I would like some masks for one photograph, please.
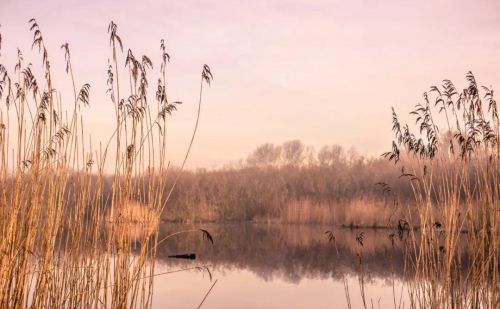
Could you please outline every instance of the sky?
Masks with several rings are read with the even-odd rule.
[[[457,86],[465,87],[465,73],[472,70],[481,85],[500,87],[500,1],[372,1],[364,0],[342,1],[333,0],[245,1],[89,0],[0,0],[0,29],[3,39],[0,61],[13,70],[18,46],[35,65],[42,66],[31,47],[32,36],[27,21],[33,17],[37,19],[59,78],[67,80],[64,71],[64,54],[59,48],[62,43],[69,42],[77,84],[91,83],[91,107],[87,112],[86,127],[91,131],[93,140],[107,140],[114,127],[113,118],[114,108],[106,93],[107,61],[111,55],[106,28],[112,19],[116,24],[125,49],[131,48],[136,55],[147,54],[157,66],[160,58],[159,39],[165,39],[171,59],[167,72],[169,98],[184,102],[169,123],[169,153],[174,164],[178,164],[186,149],[195,120],[201,69],[205,63],[211,67],[214,77],[213,83],[204,93],[200,126],[187,167],[220,167],[246,157],[256,146],[266,142],[279,143],[297,138],[317,149],[326,144],[340,144],[346,148],[355,147],[361,154],[377,156],[389,149],[391,144],[391,105],[405,118],[416,104],[422,101],[422,93],[446,78],[454,81]],[[68,87],[67,81],[55,86]]]

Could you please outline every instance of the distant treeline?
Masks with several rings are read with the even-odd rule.
[[[401,219],[403,209],[394,203],[411,197],[411,189],[407,181],[400,179],[400,171],[384,158],[370,158],[360,155],[353,149],[346,151],[339,145],[324,146],[317,152],[296,139],[279,145],[266,143],[255,149],[248,157],[246,161],[238,166],[209,171],[205,170],[189,171],[183,172],[162,215],[162,219],[168,221],[276,221],[292,223],[333,223],[349,225],[376,226],[386,226]],[[385,188],[380,183],[392,180],[390,192]],[[392,193],[397,192],[397,196]]]
[[[148,176],[132,179],[131,185],[136,192],[130,196],[131,201],[127,208],[132,221],[143,221],[139,214],[149,214],[149,209],[142,209],[155,202],[165,206],[160,215],[163,222],[229,222],[240,221],[298,223],[319,223],[359,227],[394,227],[402,220],[412,222],[415,227],[419,225],[418,216],[414,215],[416,211],[411,183],[417,184],[411,173],[412,160],[398,166],[383,157],[368,157],[361,155],[354,149],[346,151],[339,145],[324,146],[317,152],[297,140],[280,145],[264,144],[256,148],[243,163],[229,167],[211,170],[180,171],[171,167],[163,183],[158,182],[157,178]],[[83,185],[88,186],[91,193],[97,190],[98,176],[94,174],[85,185],[80,183],[82,174],[69,174],[65,199],[71,205],[77,205],[81,197],[80,189]],[[102,215],[107,216],[112,203],[113,176],[104,176],[101,192],[96,195],[103,207]],[[167,201],[167,194],[159,201],[151,202],[158,197],[148,195],[147,186],[151,186],[169,194],[176,181],[175,187]],[[434,205],[438,219],[441,207]],[[477,185],[472,179],[468,185],[473,188]],[[438,179],[442,173],[436,172],[432,177]],[[449,168],[460,162],[449,163]],[[475,173],[473,167],[469,173]],[[26,183],[27,191],[30,186]]]

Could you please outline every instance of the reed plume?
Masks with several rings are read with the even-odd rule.
[[[401,124],[393,108],[393,130],[395,134],[392,150],[382,155],[401,167],[401,177],[407,178],[411,185],[417,210],[416,216],[409,215],[409,226],[420,225],[420,230],[410,228],[411,246],[408,256],[409,270],[416,275],[410,289],[412,307],[429,308],[498,308],[500,304],[499,266],[500,262],[500,142],[498,108],[491,88],[479,87],[474,75],[470,71],[466,75],[467,86],[459,91],[450,80],[444,80],[440,87],[432,86],[429,93],[424,93],[423,100],[411,113],[415,118],[417,129],[416,133],[407,125]],[[460,270],[467,266],[469,270],[465,276]],[[462,259],[463,253],[468,254],[468,259]]]
[[[158,235],[159,216],[165,207],[168,198],[166,194],[168,163],[166,152],[165,125],[180,102],[167,100],[166,79],[166,66],[170,56],[166,53],[165,42],[161,40],[161,68],[159,73],[153,72],[153,61],[146,55],[136,58],[129,49],[124,62],[122,53],[124,45],[115,23],[111,22],[108,28],[111,56],[108,62],[107,81],[109,98],[115,113],[115,130],[96,150],[82,111],[93,107],[91,83],[81,83],[75,76],[69,43],[61,45],[66,73],[72,86],[72,93],[63,99],[54,85],[62,82],[53,78],[51,65],[52,57],[42,35],[42,29],[34,18],[29,23],[33,38],[32,50],[40,54],[42,71],[41,78],[33,74],[32,65],[24,62],[23,53],[18,49],[17,62],[12,73],[0,63],[0,136],[0,230],[3,236],[0,241],[0,308],[43,307],[53,308],[68,307],[103,307],[107,308],[150,307],[151,303]],[[106,177],[107,153],[114,153],[114,170],[110,185]],[[127,92],[120,82],[123,62],[128,70],[129,88]],[[149,76],[159,74],[156,96],[149,91]],[[209,67],[204,65],[201,77],[203,82],[210,83],[212,77]],[[130,224],[138,224],[141,229],[140,236],[130,234]],[[213,242],[212,236],[205,230],[201,230],[202,235]],[[111,191],[105,189],[109,184]]]

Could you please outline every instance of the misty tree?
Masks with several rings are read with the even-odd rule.
[[[362,164],[365,162],[365,157],[358,152],[355,147],[350,147],[347,153],[347,159],[350,166],[352,166]]]
[[[270,143],[266,143],[258,147],[251,153],[247,159],[247,164],[251,166],[257,166],[261,167],[266,166],[271,166],[278,165],[282,150],[280,146],[276,146]]]
[[[317,162],[315,155],[315,150],[313,146],[307,146],[305,150],[305,156],[306,164],[309,166],[314,166],[318,163]]]
[[[286,165],[298,166],[302,164],[305,158],[305,147],[300,140],[293,140],[283,143],[282,148],[282,159]]]
[[[329,145],[331,146],[326,145],[321,148],[317,156],[318,157],[318,161],[320,165],[332,166],[335,165],[346,162],[345,161],[345,155],[342,146],[338,145]]]

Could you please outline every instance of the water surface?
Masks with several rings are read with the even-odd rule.
[[[409,306],[404,287],[404,268],[402,252],[403,240],[388,236],[393,232],[388,230],[365,230],[333,229],[335,241],[329,241],[325,231],[332,227],[307,225],[270,225],[246,223],[221,225],[207,224],[192,226],[176,224],[164,224],[160,226],[160,237],[195,227],[208,229],[215,239],[214,245],[202,238],[201,233],[181,234],[159,245],[156,269],[156,274],[184,269],[191,269],[157,276],[155,280],[153,308],[196,308],[212,285],[217,281],[211,292],[203,304],[203,308],[347,308],[347,294],[353,308],[363,308],[363,296],[367,307],[381,308]],[[173,259],[167,256],[186,253],[196,253],[196,260]]]

